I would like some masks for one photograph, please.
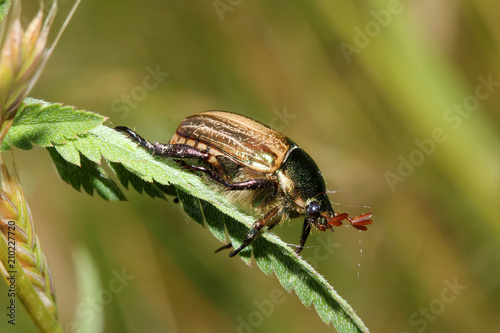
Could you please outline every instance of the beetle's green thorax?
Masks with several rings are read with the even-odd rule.
[[[323,177],[318,167],[314,161],[304,150],[294,144],[288,153],[282,166],[277,172],[278,179],[282,190],[301,210],[305,209],[306,204],[312,199],[320,195],[326,193],[326,185]],[[322,210],[327,210],[331,211],[331,205],[326,194],[322,197],[320,203],[325,205]]]

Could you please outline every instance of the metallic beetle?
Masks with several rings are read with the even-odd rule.
[[[325,182],[319,168],[311,157],[291,140],[282,134],[250,118],[229,112],[219,111],[210,111],[187,117],[183,120],[170,140],[168,144],[154,143],[149,142],[127,127],[116,127],[116,130],[127,133],[133,140],[155,155],[182,160],[185,167],[205,173],[213,183],[223,187],[233,200],[242,204],[251,203],[254,210],[263,215],[247,233],[242,245],[232,251],[228,256],[233,257],[254,241],[261,230],[265,227],[269,229],[284,220],[301,216],[305,216],[301,238],[296,250],[297,255],[303,249],[308,236],[313,226],[321,231],[342,225],[342,220],[346,219],[357,229],[366,231],[368,225],[372,223],[370,212],[351,219],[346,213],[335,213],[327,195]],[[220,249],[233,247],[229,244]]]

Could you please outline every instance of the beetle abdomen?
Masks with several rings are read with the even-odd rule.
[[[223,155],[246,167],[260,172],[273,173],[281,166],[291,145],[287,137],[259,122],[243,116],[223,111],[210,111],[188,117],[184,119],[171,139],[168,144],[187,144],[201,151],[207,151],[211,156]]]

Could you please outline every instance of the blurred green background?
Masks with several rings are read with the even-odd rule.
[[[490,332],[500,328],[500,227],[498,209],[500,194],[500,52],[500,3],[485,1],[256,1],[108,1],[84,0],[30,96],[108,115],[110,124],[131,126],[148,139],[166,142],[184,116],[217,108],[248,115],[283,132],[310,153],[321,168],[338,209],[354,215],[373,210],[375,222],[367,232],[359,233],[352,228],[338,228],[334,234],[313,233],[303,254],[350,304],[372,332]],[[55,279],[61,322],[66,329],[80,317],[80,327],[96,333],[101,321],[104,332],[331,332],[336,330],[324,324],[313,309],[304,308],[296,296],[283,291],[279,304],[268,305],[272,294],[282,289],[275,277],[267,277],[256,266],[249,268],[241,260],[212,252],[221,244],[206,230],[188,219],[178,205],[129,192],[127,202],[108,202],[79,193],[60,180],[46,150],[14,152],[37,231]],[[302,221],[293,221],[273,230],[288,243],[298,244]],[[24,332],[37,331],[19,308],[17,329]],[[60,1],[59,25],[72,3]],[[35,14],[37,3],[24,1],[25,15]],[[0,332],[7,327],[6,320],[0,320]],[[156,70],[161,73],[155,80],[149,75]]]

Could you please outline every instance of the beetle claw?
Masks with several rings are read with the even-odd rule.
[[[218,253],[220,251],[231,248],[233,247],[231,242],[215,250],[214,253]]]

